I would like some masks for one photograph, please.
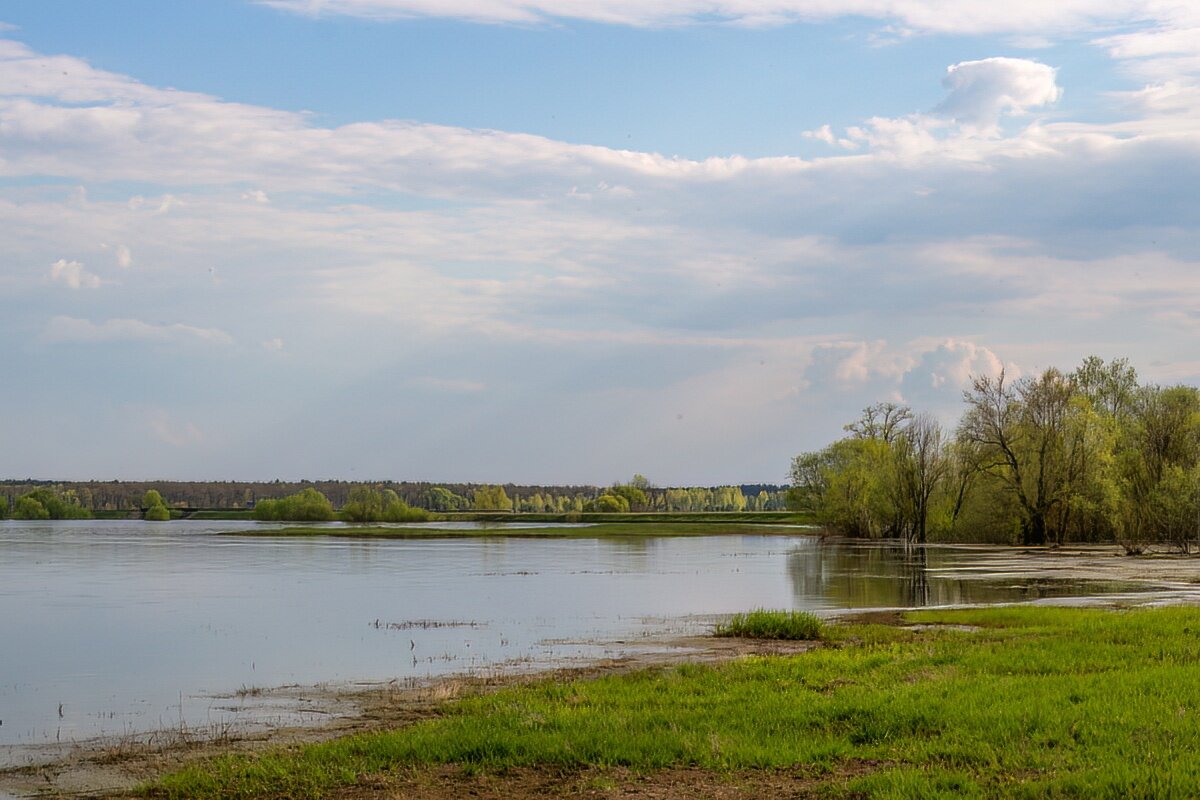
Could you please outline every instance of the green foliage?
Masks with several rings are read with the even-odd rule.
[[[651,486],[650,481],[640,474],[636,474],[629,482],[624,484],[617,483],[610,487],[605,494],[622,498],[626,504],[626,511],[647,511],[650,507],[650,501],[647,493]],[[607,507],[612,503],[606,503]]]
[[[482,511],[513,511],[513,503],[502,486],[482,485],[473,492],[472,509]]]
[[[143,516],[146,521],[166,521],[170,520],[171,516],[170,510],[160,492],[154,489],[149,489],[144,494],[142,500],[142,505],[145,510]]]
[[[148,521],[167,521],[171,519],[170,511],[164,504],[157,504],[149,507],[144,514],[144,519]]]
[[[295,537],[320,536],[362,538],[419,539],[439,538],[443,539],[484,537],[537,538],[587,538],[629,537],[642,538],[699,536],[752,535],[794,536],[796,531],[793,520],[780,520],[777,525],[760,522],[742,522],[724,519],[695,522],[645,520],[629,521],[630,516],[593,514],[579,519],[563,519],[568,523],[589,522],[586,526],[567,527],[548,524],[544,527],[494,527],[451,529],[438,528],[350,526],[342,527],[291,527],[276,529],[259,528],[227,534],[232,535]]]
[[[332,521],[335,517],[334,510],[329,500],[320,492],[313,488],[309,487],[299,492],[280,499],[264,499],[256,503],[253,513],[255,519],[266,521]]]
[[[4,518],[8,516],[9,510],[9,498],[5,495],[0,495],[0,518]]]
[[[23,495],[17,499],[13,513],[13,518],[19,520],[47,520],[51,518],[50,512],[39,500],[32,496],[28,495]]]
[[[426,508],[433,511],[444,512],[465,510],[469,508],[471,504],[470,500],[454,493],[444,487],[436,486],[427,490],[424,494],[423,501]]]
[[[691,665],[585,680],[553,681],[458,699],[433,719],[391,730],[196,764],[142,789],[145,796],[165,798],[258,798],[327,796],[415,766],[450,764],[495,771],[501,787],[504,769],[526,767],[572,770],[619,765],[637,771],[682,767],[727,773],[745,770],[804,770],[803,791],[814,796],[881,798],[970,797],[1067,798],[1156,798],[1178,800],[1200,796],[1200,767],[1190,755],[1200,751],[1200,637],[1200,609],[1180,607],[1119,612],[1044,606],[914,613],[909,620],[934,626],[917,632],[861,625],[829,630],[839,646],[819,647],[794,656],[743,658],[717,666]],[[975,626],[971,631],[942,625]]]
[[[892,466],[895,459],[894,446],[882,439],[853,437],[839,440],[821,452],[802,455],[793,462],[793,481],[807,481],[803,488],[806,502],[822,523],[846,535],[873,538],[900,535],[898,507],[895,501],[896,485]]]
[[[720,637],[733,637],[782,640],[816,640],[822,638],[823,624],[819,618],[809,612],[757,609],[749,612],[736,614],[714,629],[714,635]]]
[[[851,536],[1016,543],[1035,545],[1073,541],[1119,541],[1131,552],[1139,552],[1151,542],[1167,542],[1185,552],[1200,539],[1200,391],[1191,386],[1139,387],[1135,371],[1123,360],[1108,362],[1091,356],[1069,375],[1055,369],[1009,382],[1004,374],[974,376],[954,438],[944,437],[934,421],[895,404],[876,404],[845,429],[852,434],[822,450],[797,456],[792,462],[789,506],[813,512],[827,528]]]
[[[17,499],[13,512],[13,518],[27,520],[50,519],[86,519],[92,516],[90,510],[81,506],[76,495],[72,492],[58,492],[48,488],[38,488],[24,494]]]
[[[364,486],[358,486],[351,490],[349,500],[342,508],[339,515],[342,520],[349,522],[416,522],[429,520],[429,514],[423,509],[409,507],[393,490],[388,489],[380,490],[376,488]]]
[[[584,508],[589,511],[597,513],[626,513],[630,511],[630,506],[628,501],[623,495],[609,494],[602,494]]]

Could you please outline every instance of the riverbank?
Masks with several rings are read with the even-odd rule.
[[[814,532],[810,526],[793,524],[789,525],[711,521],[702,523],[688,522],[661,522],[653,521],[578,523],[563,525],[548,523],[506,521],[502,523],[481,523],[468,527],[435,524],[423,525],[298,525],[279,528],[259,528],[223,533],[232,536],[368,538],[373,539],[490,538],[553,538],[668,537],[746,535],[795,535]]]
[[[786,797],[818,792],[834,797],[1193,797],[1200,793],[1200,769],[1190,756],[1200,745],[1200,608],[1101,609],[1007,607],[916,612],[863,618],[830,628],[826,644],[783,652],[735,652],[733,659],[647,668],[621,674],[558,675],[496,691],[472,691],[428,708],[428,715],[410,724],[286,750],[223,757],[191,766],[148,785],[144,795],[163,798],[448,797],[473,792],[516,799],[577,791],[592,797],[756,796],[770,787]]]
[[[304,728],[283,727],[257,732],[195,728],[81,743],[54,763],[18,772],[0,773],[0,794],[42,788],[69,791],[125,787],[202,758],[302,744],[361,732],[381,732],[454,711],[443,704],[452,698],[536,683],[540,677],[523,674],[536,664],[488,665],[478,678],[455,677],[356,687],[290,687],[280,690],[243,686],[248,700],[302,699],[311,713]],[[663,785],[691,786],[699,796],[721,796],[729,783],[758,789],[760,795],[786,796],[783,786],[799,787],[859,768],[845,761],[813,773],[812,766],[727,768],[663,767],[614,768],[612,760],[567,769],[557,762],[489,771],[469,760],[450,764],[414,763],[388,772],[386,789],[407,797],[447,797],[479,792],[484,796],[531,796],[587,790],[609,785],[652,796],[670,797]],[[950,561],[932,556],[921,572],[945,576],[947,565],[962,583],[1097,584],[1137,585],[1139,590],[1038,601],[1116,606],[1197,602],[1200,559],[1171,556],[1128,558],[1115,549],[1092,546],[1057,550],[960,547],[934,548],[962,555]],[[644,671],[659,673],[683,664],[680,680],[687,682],[693,665],[772,653],[756,644],[701,639],[679,640],[669,637],[621,643],[611,651],[623,652],[630,643],[640,652],[626,658],[603,659],[584,669],[538,673],[562,681]],[[891,611],[875,611],[865,620],[848,611],[837,612],[860,623],[934,624]],[[863,647],[886,651],[893,643],[835,636],[833,646],[841,650]],[[337,797],[371,796],[373,789],[354,786],[335,790]],[[677,630],[697,630],[716,618],[669,626]],[[418,782],[401,791],[404,774]],[[1034,623],[1022,635],[1040,635]],[[881,562],[868,559],[872,571],[878,571]]]

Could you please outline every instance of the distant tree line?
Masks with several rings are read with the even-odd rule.
[[[623,498],[630,506],[626,510],[619,500],[604,499],[600,504],[602,509],[641,511],[676,512],[784,510],[788,507],[785,487],[767,484],[711,487],[667,488],[653,486],[646,479],[636,475],[631,481],[607,487],[503,484],[499,485],[413,482],[371,481],[238,482],[106,481],[63,482],[24,480],[0,480],[0,516],[14,509],[19,497],[38,490],[60,497],[68,504],[87,511],[146,513],[160,505],[165,508],[247,509],[293,497],[310,489],[324,497],[335,511],[355,502],[353,494],[364,487],[394,494],[397,500],[412,508],[438,512],[471,511],[508,511],[528,513],[568,513],[595,510],[599,498]],[[146,502],[153,491],[159,502]]]
[[[963,397],[965,408],[955,428],[948,432],[931,416],[894,403],[877,403],[844,428],[848,435],[820,451],[802,454],[792,461],[791,507],[813,511],[827,527],[847,535],[873,538],[898,537],[919,542],[931,540],[975,540],[1039,545],[1072,541],[1119,541],[1132,553],[1152,542],[1168,542],[1184,552],[1200,540],[1200,390],[1190,386],[1141,385],[1129,362],[1090,357],[1070,374],[1051,368],[1038,375],[1011,380],[1004,374],[975,376]]]

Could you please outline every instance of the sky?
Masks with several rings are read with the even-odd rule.
[[[900,401],[954,424],[972,375],[1074,368],[1086,355],[1130,359],[1144,382],[1200,384],[1200,5],[1174,0],[291,0],[10,0],[0,7],[0,334],[6,367],[0,385],[0,477],[58,479],[322,479],[604,484],[641,473],[662,486],[786,481],[791,457],[831,442],[871,402]]]

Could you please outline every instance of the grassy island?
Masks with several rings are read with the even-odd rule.
[[[538,527],[521,527],[498,524],[493,527],[453,528],[354,525],[350,526],[292,526],[281,528],[260,528],[236,532],[225,535],[288,537],[328,537],[378,539],[478,538],[484,537],[565,538],[686,536],[798,534],[812,531],[807,526],[715,521],[702,523],[637,521],[633,522],[607,522],[567,525],[542,524]]]

